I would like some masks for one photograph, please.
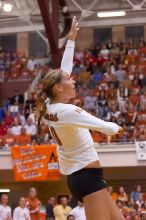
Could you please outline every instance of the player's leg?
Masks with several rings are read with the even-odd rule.
[[[107,189],[103,189],[88,195],[83,198],[84,205],[86,214],[87,220],[124,220],[124,218],[112,200],[109,195],[107,191]]]

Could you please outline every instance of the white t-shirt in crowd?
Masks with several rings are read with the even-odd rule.
[[[75,220],[86,220],[85,212],[84,207],[77,206],[76,208],[75,206],[74,210],[73,208],[70,214],[74,216],[75,218]]]
[[[16,126],[13,126],[11,129],[11,131],[13,135],[20,135],[22,126],[20,125]]]
[[[26,133],[32,135],[36,135],[37,131],[36,125],[32,124],[30,125],[26,124],[24,127],[26,128]]]
[[[33,71],[35,69],[36,61],[37,60],[32,60],[31,58],[29,61],[28,59],[27,68],[31,71]]]
[[[14,209],[13,216],[13,220],[26,220],[26,217],[28,220],[32,219],[30,217],[29,211],[27,207],[23,208],[19,207],[17,207]]]
[[[7,217],[11,216],[11,208],[8,206],[6,206],[0,205],[0,220],[6,220],[7,218]]]

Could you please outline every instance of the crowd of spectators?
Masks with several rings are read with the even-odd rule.
[[[126,43],[121,42],[117,43],[112,42],[110,39],[104,45],[98,45],[95,47],[82,50],[76,47],[74,59],[74,65],[72,74],[76,82],[76,91],[77,89],[76,99],[72,101],[78,106],[83,108],[98,117],[107,121],[116,122],[124,128],[123,134],[119,134],[111,137],[92,131],[91,133],[95,142],[101,143],[102,142],[123,142],[121,143],[133,142],[136,140],[142,141],[146,140],[146,61],[146,44],[142,37],[137,45],[133,39],[131,39]],[[32,111],[35,104],[36,97],[42,86],[41,79],[36,85],[31,87],[29,94],[23,98],[17,90],[14,95],[7,103],[4,107],[0,108],[0,146],[7,143],[7,137],[11,136],[12,143],[21,144],[40,141],[37,135],[35,120]],[[52,143],[53,141],[48,132],[48,129],[45,124],[42,124],[42,136],[45,136],[40,140],[46,143]],[[27,69],[35,73],[34,76],[38,74],[38,70],[35,66],[35,61],[31,57],[27,62]],[[51,67],[46,65],[40,68],[46,71]],[[20,53],[20,58],[25,57],[24,53]],[[17,110],[13,105],[18,106]],[[3,52],[0,52],[1,56],[3,56]],[[25,64],[27,59],[23,59]]]
[[[9,198],[7,194],[1,194],[0,211],[0,220],[56,220],[86,220],[85,212],[84,208],[83,203],[75,200],[71,195],[67,197],[68,196],[61,196],[58,200],[54,197],[50,197],[46,206],[39,200],[37,196],[37,192],[35,188],[31,187],[27,197],[22,197],[19,199],[19,203],[17,207],[13,209],[12,213],[12,208],[8,205],[9,201]],[[118,207],[125,218],[125,220],[146,220],[146,193],[142,193],[141,185],[137,185],[135,191],[133,191],[129,194],[126,192],[123,186],[120,186],[118,192],[114,192],[112,186],[108,186],[108,191],[112,198],[115,202]]]
[[[43,61],[40,60],[42,59],[36,59],[36,58],[32,56],[29,58],[26,56],[24,52],[20,51],[14,52],[15,53],[10,53],[6,51],[1,47],[0,48],[0,80],[3,81],[23,80],[30,80],[34,78],[37,74],[41,67],[40,67]],[[46,59],[49,60],[49,58]],[[45,58],[44,59],[45,61]]]

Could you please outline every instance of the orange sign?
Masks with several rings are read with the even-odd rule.
[[[55,145],[36,145],[32,146],[15,146],[11,148],[13,163],[15,180],[18,181],[38,181],[49,180],[54,181],[59,180],[61,175],[59,171],[58,158]]]

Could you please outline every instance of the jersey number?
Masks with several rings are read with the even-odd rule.
[[[60,147],[62,144],[62,143],[58,136],[57,135],[56,131],[55,131],[54,127],[50,126],[50,128],[49,129],[51,134],[53,138]]]

